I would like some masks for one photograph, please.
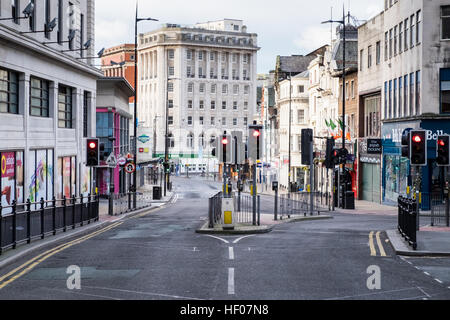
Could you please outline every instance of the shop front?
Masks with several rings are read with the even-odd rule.
[[[360,199],[363,200],[376,203],[381,203],[381,166],[382,144],[382,140],[380,139],[362,138],[359,143],[359,185],[359,191]]]

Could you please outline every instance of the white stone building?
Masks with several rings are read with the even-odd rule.
[[[193,27],[183,27],[179,25],[165,25],[159,29],[139,36],[138,55],[138,120],[154,128],[156,136],[154,158],[163,158],[165,151],[166,115],[166,104],[168,108],[168,122],[170,142],[170,157],[173,162],[180,165],[177,169],[184,173],[188,164],[191,172],[210,172],[217,171],[217,160],[210,156],[212,148],[211,140],[227,131],[243,131],[245,138],[248,134],[248,127],[256,111],[256,87],[257,39],[257,35],[249,32],[241,20],[225,20],[194,25]]]
[[[71,4],[68,0],[54,1],[33,1],[35,5],[30,18],[24,18],[24,10],[30,1],[22,0],[0,0],[0,131],[1,177],[0,182],[2,206],[8,206],[15,200],[22,204],[28,197],[33,202],[41,199],[50,200],[55,196],[59,199],[64,195],[68,197],[91,192],[91,171],[84,166],[85,158],[85,138],[95,136],[95,112],[96,80],[102,74],[90,64],[91,60],[80,58],[93,56],[94,40],[94,1],[86,0]],[[81,50],[90,39],[90,47],[86,50]],[[52,31],[50,27],[54,18],[57,18]]]

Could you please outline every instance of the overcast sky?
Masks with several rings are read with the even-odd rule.
[[[187,25],[226,18],[243,20],[249,32],[258,34],[258,45],[261,49],[258,54],[258,73],[266,73],[275,68],[276,55],[306,54],[323,45],[330,42],[331,36],[330,25],[321,25],[321,21],[331,19],[331,10],[333,6],[333,19],[341,19],[343,4],[351,11],[351,15],[360,20],[366,20],[380,12],[385,0],[257,0],[139,0],[139,17],[150,17],[159,19],[159,22],[139,22],[139,33],[147,32],[159,28],[164,23]],[[109,47],[123,43],[134,43],[134,21],[136,0],[96,0],[96,43],[97,51],[104,47]]]

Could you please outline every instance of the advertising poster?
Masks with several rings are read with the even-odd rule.
[[[11,205],[13,200],[15,200],[15,152],[5,152],[0,154],[0,160],[1,168],[0,172],[1,176],[1,201],[2,207],[7,207]],[[12,208],[6,208],[2,210],[2,214],[8,214],[12,212]]]
[[[66,198],[70,198],[71,196],[71,159],[70,157],[67,157],[63,158],[63,194]]]
[[[88,196],[89,193],[91,193],[91,185],[90,187],[91,179],[91,172],[90,168],[83,167],[85,168],[83,170],[82,168],[81,183],[81,193],[84,197]]]
[[[23,203],[25,202],[24,197],[24,169],[23,152],[16,152],[16,188],[17,202],[19,203]]]
[[[36,150],[36,161],[35,176],[36,196],[36,200],[39,201],[43,198],[45,200],[49,200],[47,196],[47,180],[47,150]]]
[[[57,177],[55,180],[55,191],[56,195],[55,195],[58,200],[61,200],[63,196],[62,190],[63,182],[63,158],[58,158],[57,163]]]
[[[76,172],[77,174],[76,165],[76,157],[72,157],[71,160],[71,196],[75,195],[75,196],[77,195],[76,182]]]
[[[46,174],[47,186],[47,193],[48,197],[47,200],[52,200],[54,195],[54,189],[53,185],[54,181],[54,165],[53,150],[51,150],[53,149],[47,150],[47,170]]]

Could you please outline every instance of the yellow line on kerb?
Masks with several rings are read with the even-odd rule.
[[[42,253],[35,257],[29,260],[20,266],[16,268],[0,278],[0,289],[1,289],[30,271],[38,265],[52,256],[70,247],[83,242],[89,239],[98,235],[121,225],[124,222],[119,222],[111,225],[102,229],[82,237],[61,245]],[[11,276],[18,272],[18,271],[22,270],[21,272],[12,277]],[[9,280],[2,282],[5,279],[11,277]]]
[[[377,241],[381,256],[384,257],[386,257],[386,253],[383,246],[380,238],[380,233],[382,232],[378,231],[376,235]]]
[[[374,242],[373,238],[374,232],[372,232],[374,231],[370,232],[369,237],[369,243],[371,254],[371,256],[376,256],[376,250],[374,244]]]

